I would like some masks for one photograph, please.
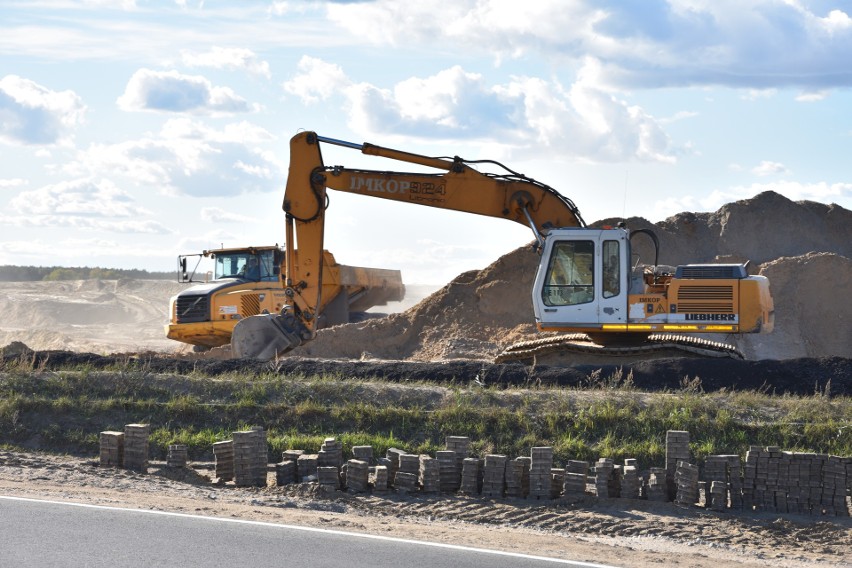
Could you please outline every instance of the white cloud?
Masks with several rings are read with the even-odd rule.
[[[491,85],[481,75],[466,72],[458,65],[429,77],[408,79],[399,83],[390,91],[364,83],[351,85],[343,90],[349,105],[350,127],[364,135],[416,133],[427,138],[450,139],[466,138],[503,146],[507,151],[540,156],[544,153],[566,159],[597,161],[630,160],[673,162],[674,158],[668,137],[657,120],[638,106],[630,106],[597,84],[599,67],[595,60],[587,60],[574,85],[566,89],[559,82],[527,77],[514,77],[507,84]]]
[[[37,145],[70,144],[75,127],[83,121],[86,108],[79,96],[72,91],[53,91],[30,80],[14,75],[8,75],[0,79],[0,141],[8,144]]]
[[[22,192],[11,199],[8,203],[12,213],[20,215],[58,215],[104,217],[129,217],[147,213],[145,210],[135,205],[129,194],[115,186],[111,181],[103,179],[77,179]]]
[[[759,89],[795,85],[848,86],[852,80],[847,58],[852,48],[852,23],[847,10],[834,9],[825,18],[799,0],[755,0],[748,3],[712,0],[671,0],[651,3],[620,0],[609,2],[546,0],[525,3],[502,0],[458,0],[449,4],[440,0],[422,0],[415,3],[377,0],[367,3],[330,3],[327,17],[353,35],[375,44],[397,46],[428,46],[469,53],[492,54],[499,61],[505,58],[542,57],[558,63],[578,61],[587,56],[609,62],[601,70],[605,84],[649,88],[696,85],[720,85]]]
[[[271,74],[268,62],[260,60],[254,52],[245,48],[226,48],[215,46],[206,52],[191,52],[184,49],[181,53],[181,59],[184,64],[191,67],[209,67],[218,69],[243,70],[253,75],[270,78]]]
[[[303,56],[297,65],[298,73],[291,79],[282,84],[285,91],[300,98],[304,103],[309,104],[327,100],[336,93],[340,92],[351,85],[352,81],[346,76],[341,67],[310,56]]]
[[[818,91],[804,92],[795,97],[795,100],[799,102],[811,103],[812,102],[818,102],[826,99],[830,95],[829,91],[825,90],[820,90]]]
[[[693,118],[699,115],[699,112],[689,111],[679,111],[669,117],[663,117],[657,120],[661,124],[670,124],[676,122]]]
[[[0,189],[13,188],[22,186],[27,185],[27,181],[23,179],[19,178],[10,178],[4,179],[0,178]]]
[[[214,129],[188,119],[171,119],[165,124],[160,132],[139,139],[113,144],[94,144],[77,154],[77,160],[63,167],[66,173],[78,176],[99,176],[124,179],[129,184],[158,190],[162,193],[175,195],[182,194],[200,197],[207,196],[238,195],[245,192],[278,190],[285,166],[274,156],[254,145],[274,138],[271,134],[261,128],[245,123],[231,124],[220,130]]]
[[[763,177],[771,175],[787,175],[791,173],[789,169],[781,163],[769,161],[763,161],[751,170],[753,174]]]
[[[162,234],[172,232],[159,222],[145,218],[152,213],[138,205],[130,195],[105,179],[76,179],[21,192],[8,201],[7,214],[2,219],[3,224],[20,227],[36,227],[98,230],[122,233],[141,233]]]
[[[777,89],[771,88],[767,89],[749,89],[739,96],[742,100],[753,101],[772,98],[777,95]]]
[[[257,109],[227,87],[215,87],[205,77],[184,75],[174,71],[155,71],[143,68],[135,72],[128,82],[124,94],[117,99],[118,108],[128,111],[147,111],[204,114],[228,114],[248,112]]]
[[[852,29],[852,18],[846,13],[840,10],[836,9],[830,11],[827,17],[823,18],[817,18],[816,21],[820,25],[828,32],[832,34],[845,32]]]
[[[124,10],[134,10],[136,7],[136,0],[83,0],[83,4],[88,7],[101,8],[116,8]]]
[[[209,223],[220,223],[224,222],[231,223],[249,223],[255,221],[252,218],[241,214],[228,211],[218,207],[205,207],[201,209],[200,215],[202,220]]]

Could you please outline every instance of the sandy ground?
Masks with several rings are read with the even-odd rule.
[[[210,482],[211,464],[193,464],[187,469],[166,468],[164,463],[152,462],[147,475],[98,466],[97,460],[5,451],[0,451],[0,494],[14,496],[292,524],[456,544],[567,559],[640,568],[673,565],[697,568],[716,568],[720,566],[852,566],[852,522],[848,519],[820,519],[758,515],[741,516],[640,501],[587,499],[586,503],[550,502],[543,504],[513,500],[497,500],[451,496],[377,496],[319,492],[315,483],[274,487],[274,473],[267,488],[241,488]]]

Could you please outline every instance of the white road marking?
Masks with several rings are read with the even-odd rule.
[[[531,555],[525,554],[427,541],[423,541],[386,536],[344,531],[340,530],[265,522],[240,519],[224,518],[173,512],[108,506],[8,496],[0,495],[0,500],[18,501],[44,503],[105,510],[148,514],[231,523],[244,524],[274,528],[281,528],[301,531],[339,535],[367,539],[426,546],[455,550],[542,561],[582,568],[620,568],[615,566]]]

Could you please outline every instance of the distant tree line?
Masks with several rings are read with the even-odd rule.
[[[94,267],[44,267],[1,265],[0,270],[0,281],[49,281],[72,280],[105,279],[111,280],[120,279],[158,279],[167,280],[176,279],[176,272],[150,272],[146,270],[134,269],[117,269]]]

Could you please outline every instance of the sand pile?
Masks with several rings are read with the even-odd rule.
[[[652,227],[660,239],[660,264],[751,260],[751,273],[761,272],[770,279],[776,310],[776,331],[772,334],[738,338],[711,337],[737,343],[750,359],[835,356],[852,357],[852,303],[846,301],[852,289],[852,212],[838,206],[793,201],[768,191],[752,199],[727,204],[714,213],[682,213],[656,225],[638,217],[627,221],[630,228]],[[538,256],[525,247],[505,255],[483,270],[466,273],[407,311],[384,319],[320,330],[317,340],[295,351],[293,355],[327,358],[366,358],[432,360],[463,358],[488,358],[518,340],[541,336],[534,329],[531,292]],[[634,239],[643,262],[653,263],[653,255],[643,236]],[[616,220],[605,220],[595,225],[615,224]]]
[[[503,256],[484,270],[466,272],[407,311],[380,319],[321,330],[316,340],[292,352],[296,356],[327,358],[361,358],[435,360],[492,358],[506,345],[528,338],[537,333],[533,322],[531,292],[539,256],[527,246]]]
[[[810,253],[796,257],[783,257],[765,264],[759,272],[769,278],[776,309],[775,329],[772,333],[743,336],[739,345],[748,358],[761,358],[784,359],[788,358],[834,356],[852,357],[852,304],[848,300],[852,295],[852,262],[849,258],[832,253]]]
[[[0,328],[0,346],[19,340],[34,350],[63,350],[108,353],[151,350],[168,351],[183,348],[180,344],[165,338],[163,327],[168,319],[168,299],[186,286],[173,281],[155,280],[79,280],[55,282],[4,282],[0,291],[0,310],[4,315]]]
[[[680,213],[655,225],[642,218],[629,218],[626,225],[631,229],[651,228],[660,239],[660,263],[671,265],[704,262],[711,262],[715,259],[750,260],[754,265],[784,257],[800,256],[811,252],[830,252],[852,259],[852,212],[837,205],[828,205],[806,201],[794,202],[774,192],[764,192],[750,199],[729,203],[712,213]],[[634,241],[634,251],[640,253],[642,262],[650,264],[654,261],[649,239],[638,237]],[[606,219],[594,225],[615,225],[619,219]]]

